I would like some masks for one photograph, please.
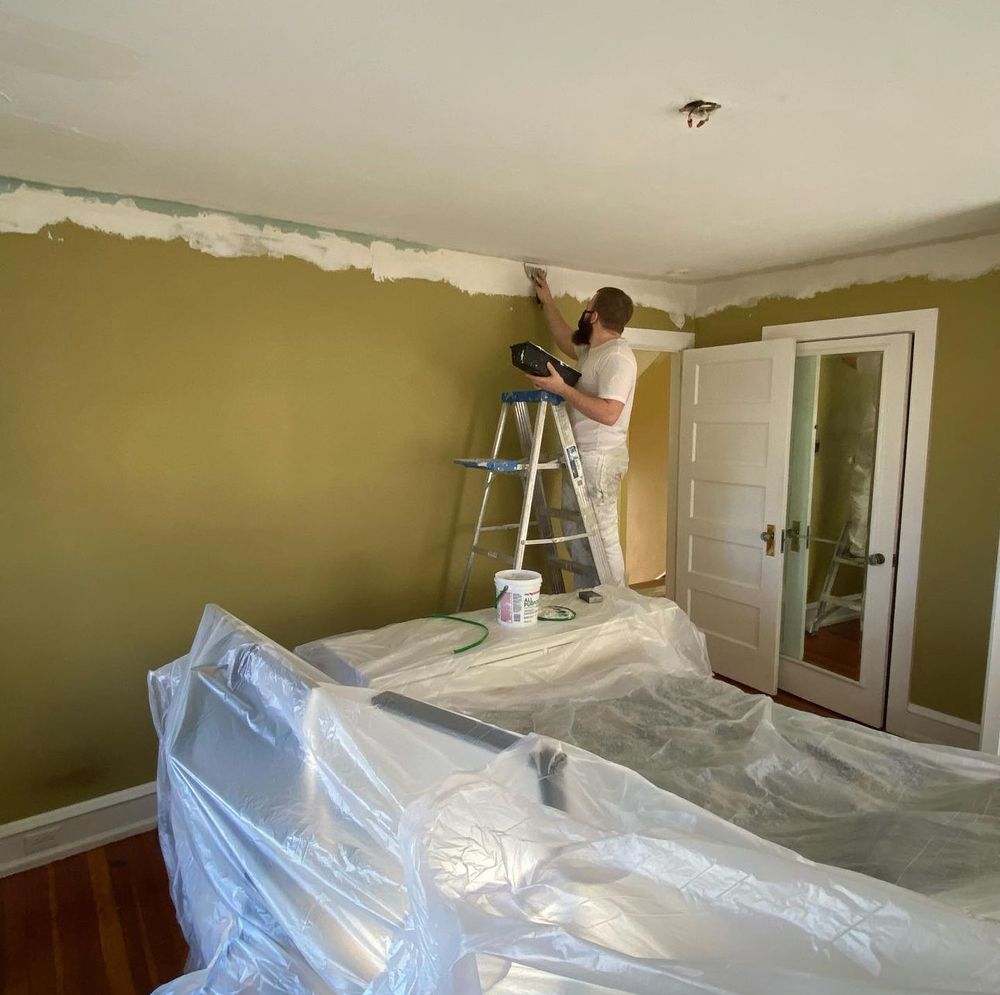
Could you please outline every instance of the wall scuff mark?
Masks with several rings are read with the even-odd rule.
[[[370,270],[376,280],[420,279],[447,283],[467,293],[531,297],[533,291],[520,261],[456,251],[404,245],[326,230],[239,217],[235,215],[174,205],[177,211],[148,207],[131,199],[35,186],[21,181],[0,181],[0,232],[32,234],[54,224],[68,222],[125,238],[181,239],[196,250],[224,258],[244,256],[295,257],[331,272],[352,268]],[[549,280],[554,292],[585,301],[599,286],[613,284],[628,292],[638,304],[666,311],[678,329],[694,311],[694,286],[580,271],[549,266]]]

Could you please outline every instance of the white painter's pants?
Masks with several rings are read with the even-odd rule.
[[[628,452],[626,446],[611,450],[580,453],[583,473],[615,584],[623,585],[625,581],[625,566],[619,531],[618,505],[621,482],[628,468]],[[588,545],[583,539],[567,543],[569,555],[575,560],[593,565],[593,559]],[[562,501],[564,507],[575,507],[575,498],[568,474],[563,472]],[[595,567],[591,576],[576,576],[576,587],[594,587],[600,582]]]

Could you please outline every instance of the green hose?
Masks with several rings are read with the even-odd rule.
[[[489,628],[484,624],[474,620],[463,618],[459,616],[442,613],[434,613],[433,618],[450,620],[475,626],[483,630],[481,635],[477,640],[452,651],[455,655],[463,653],[476,647],[483,643],[489,635]]]
[[[471,619],[444,613],[434,613],[432,617],[438,619],[445,619],[475,626],[482,630],[482,635],[476,640],[451,651],[455,656],[477,647],[485,641],[489,634],[489,629],[485,624]],[[546,610],[546,614],[538,614],[538,621],[551,622],[558,622],[569,621],[577,617],[576,612],[571,608],[564,606],[551,606]],[[510,589],[506,586],[497,594],[494,604],[495,609],[498,605],[501,598]]]

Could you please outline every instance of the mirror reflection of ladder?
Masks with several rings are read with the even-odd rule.
[[[835,546],[818,601],[815,615],[808,628],[809,635],[815,635],[824,622],[838,609],[850,612],[850,618],[862,618],[864,603],[867,559],[865,555],[851,554],[850,547],[851,520],[844,524]],[[837,596],[832,593],[841,566],[853,566],[862,569],[862,592],[849,595]],[[813,537],[812,542],[830,542]]]
[[[476,556],[483,556],[499,561],[521,570],[527,546],[550,546],[546,561],[546,570],[552,592],[561,593],[565,590],[562,571],[592,579],[595,573],[600,583],[611,583],[612,575],[587,489],[579,456],[567,410],[562,398],[544,390],[505,392],[501,398],[501,412],[490,458],[455,459],[460,466],[488,471],[458,603],[458,611],[463,609]],[[519,521],[507,524],[483,525],[492,485],[497,474],[513,474],[521,477],[524,493]],[[577,510],[550,507],[544,484],[539,484],[538,475],[542,470],[562,470],[571,482]],[[509,411],[514,412],[522,454],[516,458],[504,458],[499,455]],[[542,460],[541,449],[546,420],[546,412],[550,412],[560,444],[560,454],[556,459]],[[484,533],[516,531],[514,550],[508,554],[481,544]],[[560,555],[558,546],[578,540],[588,542],[593,560],[592,564]],[[559,534],[553,529],[553,519],[560,522]],[[538,406],[532,423],[530,405]]]

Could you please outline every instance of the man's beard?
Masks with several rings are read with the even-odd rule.
[[[593,325],[588,319],[587,315],[581,315],[576,330],[572,333],[571,340],[575,345],[588,346],[591,340],[593,332]]]

